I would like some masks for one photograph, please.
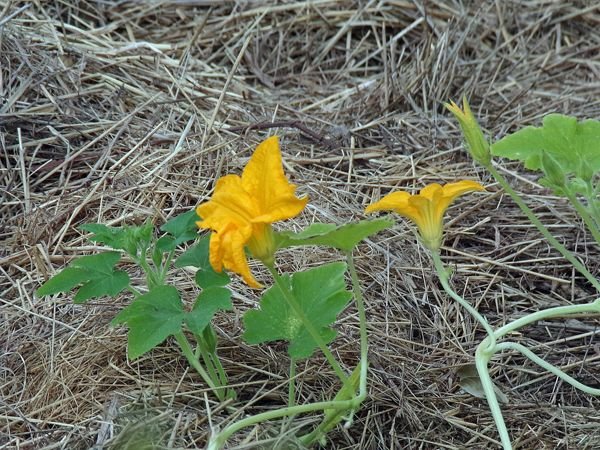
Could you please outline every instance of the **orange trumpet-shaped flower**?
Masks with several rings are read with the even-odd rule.
[[[378,211],[393,211],[411,220],[417,225],[423,244],[431,250],[436,251],[441,246],[443,231],[443,217],[446,210],[456,197],[468,192],[485,190],[483,186],[474,181],[460,181],[442,186],[436,183],[431,184],[423,188],[417,196],[402,191],[390,193],[377,202],[370,205],[366,209],[366,213]]]
[[[239,274],[250,287],[261,288],[251,273],[244,249],[248,247],[252,256],[268,264],[272,264],[275,246],[271,223],[297,216],[307,204],[308,197],[298,198],[295,195],[296,186],[289,183],[283,171],[278,137],[274,136],[265,140],[258,146],[244,169],[241,177],[237,175],[226,175],[217,181],[214,194],[210,200],[198,206],[196,211],[201,220],[197,224],[200,228],[213,230],[210,240],[209,259],[214,271],[221,272],[224,268]]]

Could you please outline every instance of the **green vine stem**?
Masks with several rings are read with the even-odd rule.
[[[479,345],[476,350],[475,359],[476,367],[482,386],[485,395],[497,429],[500,436],[502,446],[504,450],[512,450],[512,446],[510,438],[495,391],[494,386],[489,373],[488,364],[495,351],[495,347],[491,352],[486,337]]]
[[[361,349],[360,362],[361,366],[360,371],[359,396],[360,401],[358,405],[366,398],[368,363],[368,338],[366,326],[366,315],[363,297],[357,272],[355,266],[351,250],[346,253],[346,258],[350,273],[353,288],[353,292],[356,302],[359,316],[360,338],[360,351]]]
[[[220,432],[214,435],[209,442],[206,450],[219,450],[230,436],[243,428],[251,426],[257,423],[288,416],[296,415],[304,413],[330,409],[341,410],[347,410],[354,409],[356,404],[355,399],[343,401],[328,401],[290,407],[286,407],[262,413],[245,418],[226,427]]]
[[[553,247],[555,247],[587,280],[600,292],[600,283],[572,253],[557,240],[524,202],[516,191],[510,185],[507,181],[493,165],[490,163],[485,165],[486,168],[520,208],[527,217],[538,229]]]
[[[288,392],[288,407],[293,407],[295,404],[296,391],[295,388],[296,364],[294,357],[290,357],[289,379]]]
[[[490,341],[490,350],[496,344],[496,340],[494,336],[494,331],[484,317],[469,303],[453,290],[449,284],[449,280],[448,273],[441,259],[439,252],[433,250],[431,254],[434,264],[434,266],[438,274],[441,283],[445,291],[462,306],[480,323],[487,333]]]
[[[520,351],[525,348],[524,356],[530,358],[533,362],[538,364],[541,359],[524,347],[510,342],[497,344],[491,347],[491,337],[487,336],[477,347],[475,358],[476,366],[485,395],[501,439],[504,450],[512,450],[512,446],[507,429],[488,369],[489,361],[495,353],[503,349],[512,348]],[[496,341],[508,334],[534,322],[550,318],[563,317],[578,314],[600,313],[600,297],[593,302],[579,305],[572,305],[549,308],[529,314],[513,321],[501,327],[494,332],[494,337]],[[560,377],[574,386],[580,388],[565,378],[581,384],[545,361],[541,366]],[[589,392],[595,395],[595,391],[590,391],[590,387],[585,386],[584,392]]]
[[[302,322],[313,339],[317,344],[340,380],[345,383],[348,377],[323,340],[321,336],[313,325],[308,319],[296,301],[293,295],[283,281],[283,279],[278,273],[273,265],[266,265],[274,279],[275,284],[281,292],[289,306],[291,307],[296,315]]]
[[[538,321],[551,318],[562,317],[575,314],[579,314],[600,313],[600,297],[593,302],[584,304],[563,306],[548,308],[543,310],[528,314],[505,325],[496,330],[494,333],[497,340],[506,335],[525,326]]]
[[[513,350],[517,351],[541,367],[555,375],[575,388],[580,390],[588,394],[596,396],[600,396],[600,389],[588,386],[578,381],[561,370],[557,367],[549,363],[542,358],[538,356],[522,344],[511,342],[501,342],[496,347],[497,352],[505,350]]]

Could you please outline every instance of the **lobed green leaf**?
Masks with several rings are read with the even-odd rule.
[[[126,323],[129,329],[128,336],[128,353],[130,359],[135,359],[160,344],[169,336],[181,331],[182,323],[186,315],[177,289],[172,286],[162,285],[154,288],[147,293],[137,298],[114,318],[110,324],[114,325]]]
[[[292,295],[305,316],[319,333],[325,344],[330,342],[336,337],[336,331],[329,327],[335,321],[338,314],[344,309],[352,295],[346,290],[344,278],[346,263],[334,262],[314,269],[283,276],[282,281],[286,285],[287,295]],[[289,342],[288,353],[295,358],[309,358],[318,346],[301,320],[295,313],[286,300],[286,293],[282,292],[276,284],[265,292],[260,302],[260,309],[248,311],[244,317],[245,330],[244,339],[251,344],[280,340],[285,340]]]
[[[194,307],[190,313],[185,316],[186,323],[191,331],[196,334],[201,334],[212,319],[218,310],[230,310],[233,308],[231,300],[231,290],[217,286],[213,286],[205,289],[198,295]]]
[[[350,251],[362,240],[387,228],[391,227],[394,223],[391,219],[381,218],[382,219],[365,220],[340,226],[336,226],[332,224],[315,223],[299,233],[289,232],[282,232],[276,233],[276,242],[278,248],[306,245],[321,245],[333,247],[345,251]]]
[[[592,175],[600,171],[600,120],[586,120],[578,122],[576,118],[559,114],[550,114],[544,117],[542,127],[529,126],[507,136],[493,144],[491,149],[494,155],[524,162],[525,168],[533,170],[544,170],[543,152],[547,152],[549,156],[546,160],[552,162],[552,173],[546,173],[547,180],[552,186],[552,181],[558,177],[557,170],[560,169],[564,175],[573,174],[580,179],[589,180]]]
[[[81,285],[74,297],[74,303],[81,303],[95,297],[107,296],[115,296],[129,285],[130,279],[127,273],[119,270],[115,270],[114,266],[120,261],[120,252],[104,252],[98,254],[81,257],[75,260],[66,268],[43,284],[35,293],[39,296],[51,295],[61,292],[67,292],[76,287]]]
[[[227,310],[232,309],[231,294],[228,289],[220,287],[213,287],[203,290],[197,299],[193,309],[189,312],[185,311],[178,291],[175,287],[168,285],[162,285],[154,288],[147,293],[137,298],[117,315],[110,324],[114,325],[125,324],[129,327],[128,338],[128,353],[130,359],[135,359],[165,341],[168,336],[181,332],[184,322],[193,333],[201,334],[218,310]]]
[[[168,233],[173,237],[173,241],[171,243],[173,249],[178,245],[185,242],[196,239],[198,233],[198,229],[196,222],[200,220],[194,209],[192,209],[171,219],[160,227],[161,231]]]

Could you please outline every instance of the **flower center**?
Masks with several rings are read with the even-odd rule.
[[[274,236],[271,224],[259,223],[257,224],[252,224],[253,231],[252,236],[248,242],[247,245],[253,257],[259,260],[267,266],[272,266],[274,262],[275,244]]]

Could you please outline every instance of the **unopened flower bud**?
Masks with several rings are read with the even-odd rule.
[[[456,118],[459,122],[462,131],[470,154],[476,161],[483,165],[488,165],[491,161],[490,145],[486,140],[482,131],[473,114],[465,97],[463,97],[463,106],[462,110],[455,102],[446,103],[445,106]]]

